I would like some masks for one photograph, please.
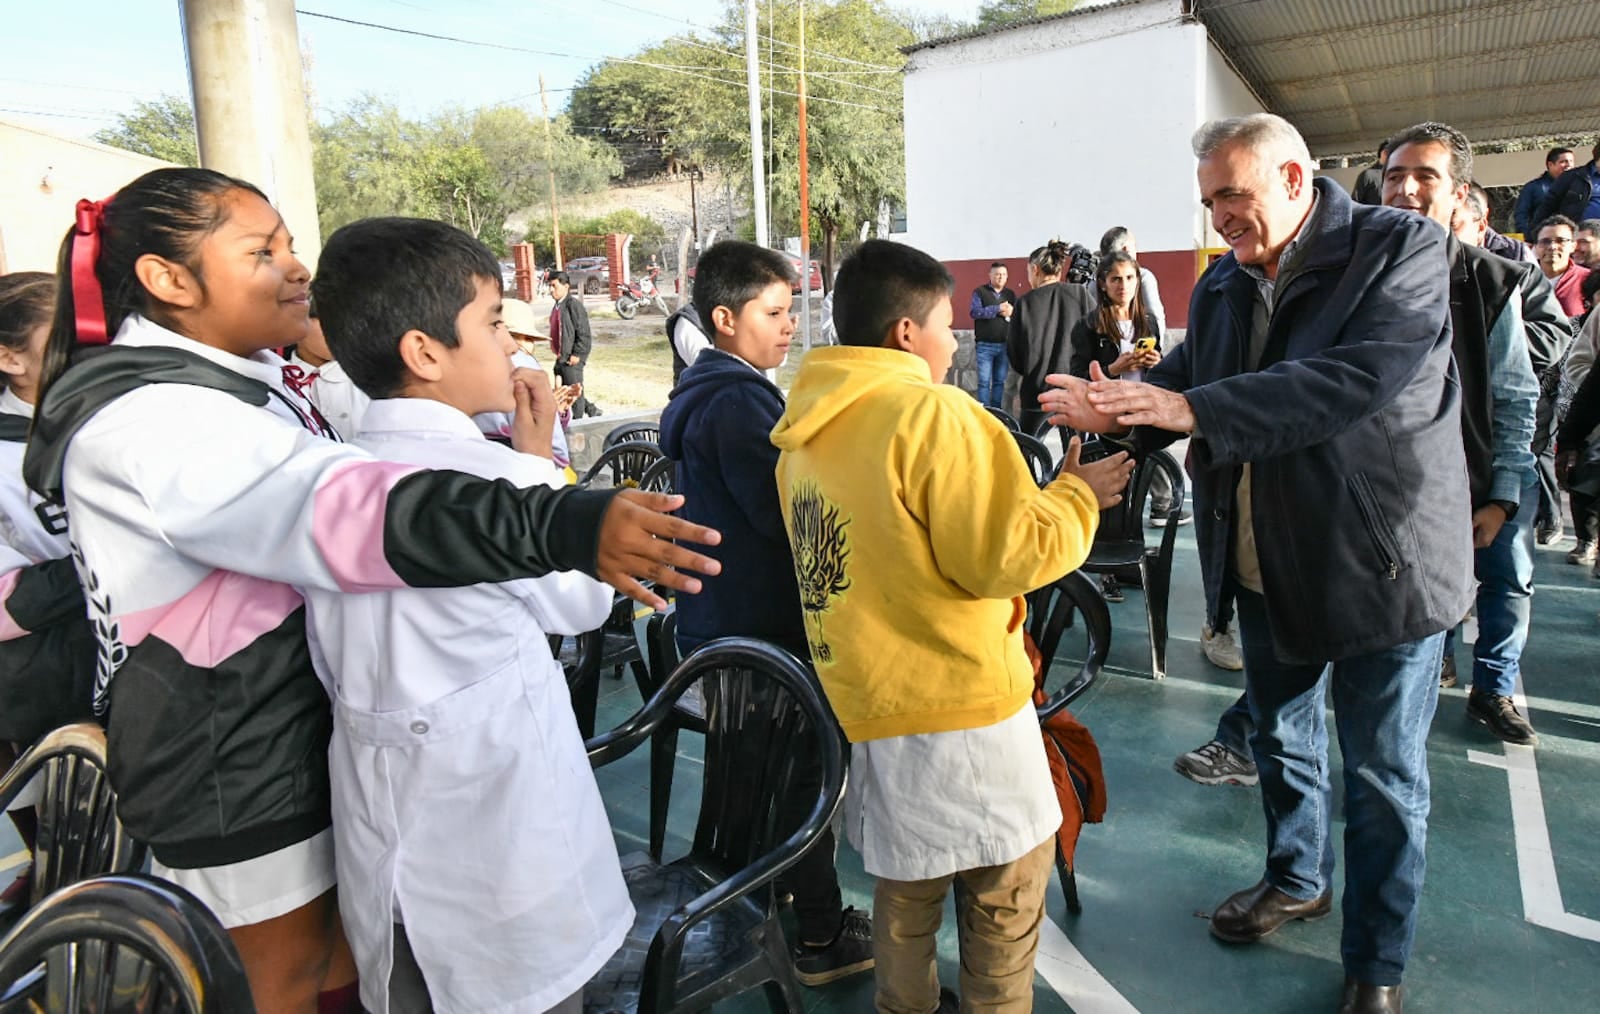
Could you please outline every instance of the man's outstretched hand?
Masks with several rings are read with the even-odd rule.
[[[673,539],[709,546],[720,544],[720,532],[673,517],[668,512],[683,506],[683,496],[626,489],[613,497],[602,519],[597,560],[598,578],[631,598],[656,610],[665,609],[666,601],[640,583],[645,580],[691,594],[700,591],[701,582],[686,571],[712,576],[721,573],[719,561],[674,544]]]

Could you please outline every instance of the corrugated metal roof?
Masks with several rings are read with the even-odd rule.
[[[1429,119],[1451,123],[1477,143],[1556,135],[1586,135],[1600,130],[1600,2],[1587,0],[1193,0],[1193,14],[1269,108],[1297,125],[1316,156],[1372,153],[1380,139],[1409,124]]]
[[[1147,0],[1111,0],[1111,2],[1092,4],[1083,4],[1061,13],[1026,19],[994,27],[982,28],[927,41],[906,47],[902,47],[901,52],[908,55],[918,51],[954,43],[995,35],[1000,33],[1079,16],[1092,12],[1137,5]]]

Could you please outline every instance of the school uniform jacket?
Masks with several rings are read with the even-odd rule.
[[[109,772],[123,823],[170,868],[200,868],[255,858],[308,838],[330,825],[326,753],[332,716],[306,650],[302,589],[354,592],[459,585],[594,567],[600,519],[609,501],[581,490],[517,489],[458,473],[385,462],[315,432],[308,404],[283,385],[281,357],[266,351],[246,360],[194,342],[136,316],[123,323],[112,346],[86,354],[46,392],[23,468],[30,488],[67,506],[71,542],[99,643],[96,697],[108,719]]]
[[[364,1005],[375,1014],[387,1014],[394,921],[402,921],[436,1010],[541,1014],[582,987],[620,945],[634,919],[608,820],[575,720],[562,668],[549,651],[546,634],[576,634],[599,627],[611,611],[611,589],[580,574],[570,573],[470,587],[357,594],[307,590],[313,660],[334,702],[335,722],[330,757],[338,877],[345,928],[360,967]],[[523,454],[485,439],[472,419],[446,404],[422,399],[387,399],[370,404],[358,445],[385,461],[458,470],[524,487],[564,485],[565,477],[550,460]]]
[[[0,391],[0,739],[27,744],[56,727],[89,717],[95,654],[93,635],[84,616],[84,599],[69,554],[63,519],[23,485],[21,464],[34,409],[9,390]]]

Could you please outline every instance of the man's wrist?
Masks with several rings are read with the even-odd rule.
[[[1503,511],[1507,522],[1513,520],[1517,514],[1519,509],[1519,503],[1501,499],[1494,499],[1489,501],[1489,505],[1497,506]]]

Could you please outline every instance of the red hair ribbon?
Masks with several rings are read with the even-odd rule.
[[[101,233],[104,217],[104,202],[82,199],[77,203],[71,269],[71,278],[77,338],[80,343],[101,345],[108,342],[103,292],[95,271],[101,244]]]

